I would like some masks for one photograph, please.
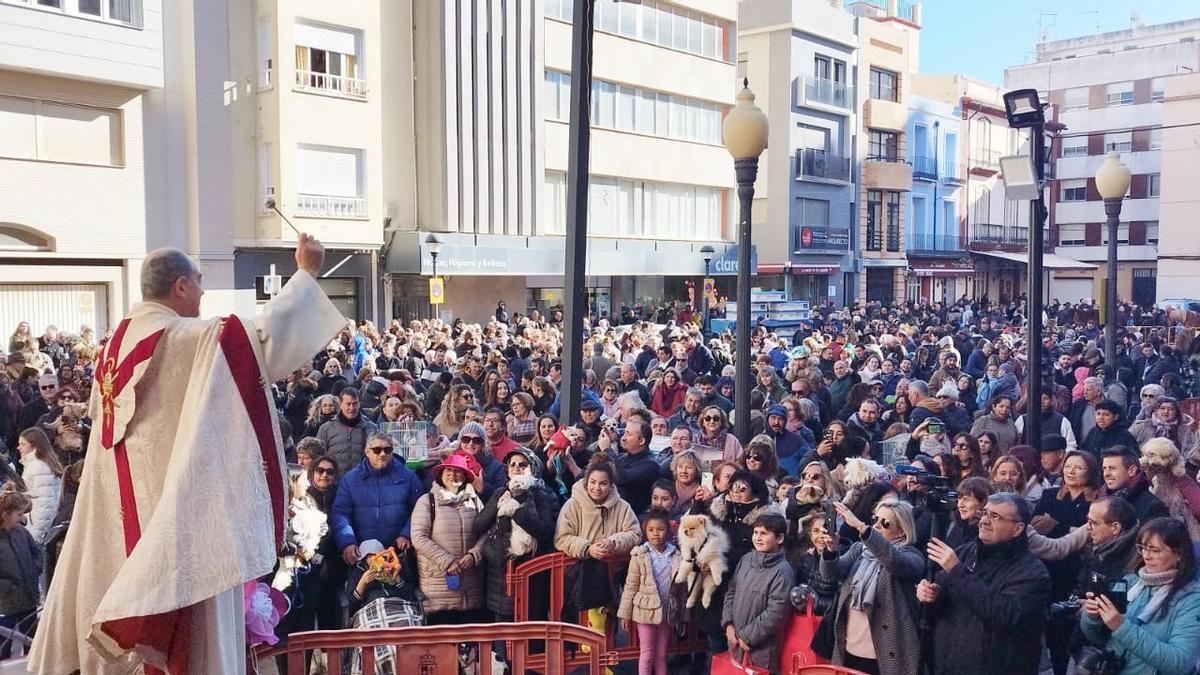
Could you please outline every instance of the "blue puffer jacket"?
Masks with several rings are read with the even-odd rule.
[[[1178,591],[1164,612],[1160,610],[1150,622],[1142,623],[1135,619],[1149,601],[1148,588],[1130,599],[1122,623],[1115,631],[1109,631],[1101,621],[1081,612],[1081,626],[1083,634],[1090,642],[1107,648],[1126,658],[1126,666],[1119,671],[1121,675],[1190,675],[1193,671],[1196,656],[1200,646],[1200,584],[1194,581]],[[1128,575],[1125,580],[1131,590],[1138,579],[1137,575]]]
[[[357,544],[370,539],[376,539],[385,547],[392,545],[398,536],[410,537],[410,519],[413,507],[424,491],[418,478],[399,458],[393,458],[391,464],[381,470],[374,470],[365,457],[359,465],[347,473],[340,481],[331,514],[333,538],[339,551],[352,544]]]

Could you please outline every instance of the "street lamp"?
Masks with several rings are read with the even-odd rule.
[[[437,260],[442,242],[441,238],[433,233],[429,233],[424,241],[430,253],[432,261],[432,277],[437,278]],[[431,301],[431,309],[435,319],[437,315],[436,306]]]
[[[1109,153],[1095,174],[1095,184],[1103,200],[1108,232],[1107,261],[1107,278],[1105,301],[1105,363],[1111,368],[1115,365],[1116,351],[1117,311],[1117,245],[1119,221],[1123,199],[1129,189],[1131,178],[1131,170],[1121,162],[1119,153],[1114,151]]]
[[[715,253],[714,247],[706,244],[700,250],[701,256],[705,266],[705,272],[701,287],[702,302],[701,329],[703,335],[708,336],[709,317],[708,298],[707,288],[706,284],[709,277],[710,263]]]
[[[754,104],[755,96],[748,87],[748,79],[744,79],[743,88],[736,97],[736,105],[726,116],[722,125],[723,142],[734,159],[739,206],[736,339],[735,415],[735,434],[743,444],[749,441],[750,419],[750,394],[752,387],[750,356],[750,277],[751,209],[759,157],[767,147],[769,126],[768,117]]]
[[[1003,96],[1009,126],[1014,129],[1029,128],[1033,176],[1025,176],[1026,182],[1033,185],[1036,196],[1031,202],[1029,245],[1027,317],[1028,367],[1033,375],[1028,381],[1025,430],[1027,443],[1039,448],[1042,436],[1040,406],[1042,387],[1043,242],[1046,212],[1043,188],[1045,179],[1045,114],[1036,89],[1022,89],[1008,92]],[[1003,174],[1007,192],[1010,178],[1007,172]],[[1018,177],[1013,175],[1014,190]],[[1013,170],[1019,166],[1015,163],[1011,163]]]

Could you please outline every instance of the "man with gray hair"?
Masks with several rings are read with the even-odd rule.
[[[73,516],[27,666],[34,672],[108,674],[134,670],[244,674],[246,662],[243,584],[271,572],[281,545],[286,514],[286,475],[278,422],[269,387],[302,365],[346,323],[315,281],[324,262],[324,249],[318,240],[301,233],[295,253],[296,271],[286,286],[254,318],[224,317],[199,319],[203,289],[200,269],[190,257],[175,249],[154,250],[144,260],[141,278],[143,300],[120,322],[98,358],[96,392],[92,405],[94,424]]]
[[[1042,624],[1051,589],[1049,574],[1043,564],[1029,552],[1027,534],[1032,513],[1029,503],[1019,495],[999,492],[988,499],[981,518],[977,538],[954,549],[938,538],[932,538],[928,546],[929,560],[942,568],[933,581],[923,580],[917,586],[917,599],[928,607],[934,622],[934,661],[932,673],[979,673],[987,675],[1035,675],[1039,670]]]
[[[1071,423],[1076,438],[1081,444],[1088,434],[1095,426],[1095,415],[1096,405],[1104,399],[1103,394],[1104,388],[1102,379],[1096,377],[1087,377],[1083,382],[1083,397],[1073,403],[1067,417]]]

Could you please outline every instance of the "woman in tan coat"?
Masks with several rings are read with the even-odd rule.
[[[484,506],[471,485],[475,477],[463,455],[452,455],[432,470],[434,481],[429,492],[416,502],[411,519],[411,540],[417,554],[419,585],[425,599],[423,605],[428,625],[477,622],[484,620],[481,611],[484,604],[482,568],[482,541],[473,536],[473,522]]]

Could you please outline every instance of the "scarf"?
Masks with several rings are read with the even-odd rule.
[[[346,418],[340,411],[335,415],[339,421],[346,426],[351,427],[357,427],[362,419],[362,415],[360,414],[353,418]]]
[[[1138,614],[1137,619],[1140,624],[1149,623],[1157,612],[1162,609],[1170,593],[1171,585],[1178,571],[1173,569],[1158,573],[1148,573],[1144,567],[1138,571],[1138,581],[1134,583],[1129,592],[1130,600],[1137,597],[1144,590],[1149,589],[1150,597],[1147,603]]]
[[[874,605],[878,582],[882,569],[881,563],[871,551],[864,545],[858,563],[851,581],[850,609],[860,611],[869,614]]]
[[[1178,442],[1178,416],[1175,422],[1167,422],[1161,419],[1156,410],[1149,418],[1150,423],[1154,431],[1154,437],[1172,439],[1170,440]]]
[[[1095,557],[1100,560],[1106,560],[1110,555],[1119,554],[1127,550],[1130,543],[1137,535],[1137,530],[1134,529],[1127,532],[1123,532],[1115,537],[1095,547],[1094,552]]]

